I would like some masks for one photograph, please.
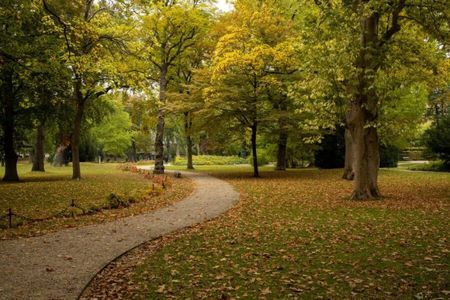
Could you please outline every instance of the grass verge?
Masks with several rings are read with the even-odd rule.
[[[152,180],[146,178],[143,175],[120,171],[117,164],[104,164],[82,163],[82,180],[78,181],[71,180],[71,167],[56,168],[46,165],[46,173],[30,172],[31,166],[22,162],[18,167],[21,183],[8,183],[0,182],[0,215],[4,214],[10,208],[17,214],[33,218],[45,218],[56,214],[67,207],[73,199],[77,205],[87,209],[96,208],[107,204],[107,197],[112,193],[126,197],[133,198],[136,202],[128,207],[119,209],[103,210],[95,214],[75,217],[60,217],[41,222],[30,223],[11,229],[0,229],[0,239],[36,235],[63,228],[72,227],[113,220],[119,218],[147,212],[174,202],[183,198],[192,192],[193,188],[190,180],[184,178],[176,179],[169,176],[167,187],[163,192],[159,187],[160,192],[156,193],[152,192]]]

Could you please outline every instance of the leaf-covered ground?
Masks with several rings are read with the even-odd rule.
[[[0,228],[0,239],[35,235],[66,227],[71,227],[112,220],[118,218],[143,213],[174,202],[180,200],[192,192],[193,188],[191,181],[185,178],[177,178],[167,177],[167,189],[163,190],[156,182],[155,187],[156,192],[152,191],[153,180],[139,174],[121,171],[116,164],[105,164],[83,163],[81,167],[82,173],[82,181],[71,180],[71,167],[56,168],[46,165],[46,173],[30,172],[31,164],[19,164],[19,175],[22,181],[18,183],[10,183],[0,182],[0,215],[4,215],[10,207],[17,214],[33,218],[45,218],[56,214],[64,209],[74,200],[76,204],[85,209],[100,207],[107,203],[107,196],[112,193],[125,197],[133,197],[137,202],[126,208],[106,210],[102,210],[92,215],[79,216],[75,218],[67,217],[59,217],[47,221],[28,224],[11,229]],[[4,228],[7,224],[4,218],[1,223]],[[1,175],[5,170],[0,170]]]
[[[232,183],[241,192],[241,201],[231,212],[214,221],[148,244],[114,264],[95,285],[98,297],[121,296],[142,299],[244,299],[335,298],[383,299],[387,298],[446,299],[450,298],[450,174],[400,172],[396,171],[381,171],[380,186],[385,197],[381,200],[360,202],[350,201],[351,183],[340,179],[341,170],[302,170],[285,172],[263,172],[263,178],[253,179],[250,172],[230,172],[231,168],[214,174]]]

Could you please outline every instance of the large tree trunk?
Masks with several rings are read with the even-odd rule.
[[[343,178],[347,180],[353,180],[354,178],[354,166],[353,168],[354,160],[354,151],[352,138],[350,130],[349,131],[346,127],[345,132],[345,162]]]
[[[187,154],[186,152],[187,160],[187,169],[194,169],[193,165],[192,152],[193,142],[192,144],[191,130],[192,124],[191,117],[191,113],[189,112],[185,112],[185,132],[186,140]]]
[[[40,123],[37,128],[36,133],[36,138],[34,148],[32,171],[34,171],[45,172],[44,163],[45,159],[44,144],[45,135],[44,137],[44,124]]]
[[[253,169],[254,171],[253,176],[255,177],[259,177],[259,171],[257,155],[257,146],[256,142],[257,134],[257,124],[255,121],[251,127],[251,141],[253,164]]]
[[[356,200],[373,199],[379,197],[380,195],[377,183],[379,163],[379,144],[377,130],[375,127],[367,127],[366,125],[368,121],[367,116],[367,112],[360,105],[356,105],[360,107],[355,107],[354,113],[351,124],[350,131],[352,136],[354,153],[354,188],[351,198]]]
[[[70,144],[71,143],[67,140],[63,138],[62,139],[59,145],[57,146],[53,160],[52,165],[56,167],[61,167],[67,165],[66,155],[66,151],[68,148]]]
[[[354,159],[354,181],[353,192],[351,198],[357,200],[372,199],[380,196],[377,182],[378,178],[379,160],[379,141],[377,131],[375,124],[378,118],[379,105],[378,100],[374,86],[375,76],[380,64],[381,59],[379,50],[378,29],[379,17],[378,12],[374,11],[369,16],[361,18],[361,38],[360,51],[357,63],[358,71],[359,69],[357,92],[354,100],[349,103],[349,112],[347,116],[347,124],[351,133],[351,137],[353,141]],[[362,10],[367,3],[367,0],[359,0]]]
[[[3,146],[4,150],[5,170],[3,181],[14,182],[20,181],[19,180],[17,169],[17,164],[18,156],[15,150],[14,143],[15,126],[14,121],[15,116],[14,107],[14,103],[13,78],[12,71],[8,70],[2,70],[2,90],[1,99],[3,106],[3,113],[4,119],[2,123],[3,132],[4,136],[3,140],[4,144]]]
[[[159,84],[159,105],[161,106],[158,110],[156,131],[155,142],[155,164],[153,174],[164,174],[164,139],[165,117],[165,110],[164,106],[166,102],[167,74],[168,65],[163,65],[161,69]]]

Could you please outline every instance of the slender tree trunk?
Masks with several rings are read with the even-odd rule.
[[[347,180],[353,180],[354,178],[354,166],[353,168],[354,160],[354,151],[352,137],[350,130],[346,128],[345,131],[345,162],[343,178]]]
[[[161,69],[160,77],[159,82],[159,95],[160,107],[158,111],[157,117],[157,121],[155,143],[155,164],[153,174],[164,174],[164,139],[165,117],[165,111],[164,106],[166,102],[167,74],[168,65],[163,65]]]
[[[276,170],[281,171],[285,171],[286,169],[286,155],[287,147],[288,135],[286,127],[286,118],[285,114],[287,110],[287,108],[285,102],[281,102],[279,106],[280,114],[278,121],[279,129],[278,147],[277,152],[277,159]]]
[[[72,155],[72,178],[77,180],[81,179],[80,156],[79,148],[81,137],[81,129],[82,121],[84,110],[84,103],[81,101],[77,103],[76,116],[75,114],[74,126],[71,145]]]
[[[14,142],[15,128],[14,96],[13,85],[13,76],[11,70],[3,70],[2,87],[2,95],[3,113],[4,119],[2,123],[4,137],[3,141],[5,166],[5,173],[2,181],[15,182],[19,181],[17,166],[18,156],[15,150]]]
[[[38,126],[36,132],[36,138],[34,148],[32,171],[36,171],[45,172],[44,163],[45,159],[44,144],[45,135],[44,134],[44,124],[41,122]]]
[[[253,176],[255,177],[259,177],[259,171],[257,155],[257,146],[256,142],[257,132],[257,125],[256,120],[251,127],[251,137],[253,164],[254,173]]]
[[[277,155],[277,159],[276,170],[281,171],[285,171],[286,169],[286,156],[287,146],[288,134],[283,130],[281,130],[279,134],[278,144]]]
[[[82,92],[82,82],[81,78],[78,78],[74,85],[75,98],[76,104],[76,108],[72,138],[71,144],[72,156],[72,179],[81,180],[80,160],[80,156],[79,149],[81,138],[81,129],[84,111],[84,107],[85,101]]]
[[[187,154],[186,152],[187,160],[187,169],[194,169],[193,165],[192,152],[192,147],[193,145],[191,135],[191,126],[192,128],[191,113],[189,112],[185,112],[185,132],[186,140]]]

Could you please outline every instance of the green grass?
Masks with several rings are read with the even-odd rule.
[[[430,161],[432,162],[423,163],[407,162],[403,163],[399,163],[398,168],[398,169],[402,170],[419,171],[441,172],[449,172],[449,170],[445,168],[444,163],[443,161]]]
[[[117,168],[118,164],[109,164],[81,163],[82,181],[71,180],[71,167],[58,167],[46,166],[46,172],[30,172],[32,166],[27,163],[19,163],[18,168],[19,176],[21,180],[19,183],[10,183],[0,182],[0,215],[2,215],[10,208],[17,214],[33,218],[46,218],[56,214],[64,209],[74,200],[76,204],[86,209],[101,207],[107,203],[107,196],[112,193],[126,197],[134,197],[138,202],[125,209],[103,211],[92,216],[83,216],[75,218],[56,218],[49,221],[29,224],[13,229],[0,229],[0,238],[5,238],[38,234],[64,227],[70,227],[110,220],[116,218],[139,213],[153,209],[180,199],[191,192],[192,188],[187,179],[174,180],[170,178],[175,184],[169,189],[160,195],[150,196],[152,181],[139,174],[121,171]],[[4,173],[4,169],[0,169],[0,174]],[[3,219],[2,226],[7,225]]]
[[[357,202],[348,200],[352,183],[340,179],[341,170],[316,170],[310,169],[285,172],[274,172],[263,168],[262,179],[252,179],[250,168],[215,168],[214,175],[230,182],[241,194],[241,201],[232,211],[217,220],[190,230],[164,245],[135,270],[133,280],[140,287],[136,298],[157,299],[175,298],[180,299],[255,299],[259,298],[278,299],[313,299],[322,298],[337,299],[348,298],[365,299],[406,298],[429,299],[439,297],[448,298],[450,294],[450,242],[448,236],[450,225],[450,174],[381,171],[380,186],[384,196],[382,200]],[[212,167],[197,168],[210,171]]]

